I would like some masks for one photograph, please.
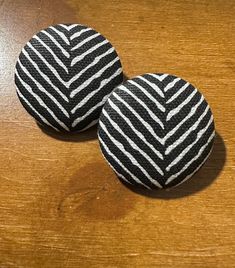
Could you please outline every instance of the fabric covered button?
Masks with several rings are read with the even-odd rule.
[[[117,87],[110,96],[105,105],[101,114],[98,133],[101,149],[104,156],[119,178],[131,184],[145,187],[150,189],[171,187],[180,184],[189,178],[203,165],[210,153],[212,148],[215,133],[213,116],[208,104],[200,92],[193,86],[189,83],[175,76],[166,74],[146,74],[134,78]]]
[[[123,81],[123,76],[121,64],[118,56],[114,48],[107,39],[93,29],[82,25],[74,24],[60,24],[43,30],[34,36],[26,45],[23,49],[16,64],[15,75],[15,81],[17,88],[17,93],[21,102],[25,108],[40,124],[48,126],[58,131],[81,131],[86,129],[97,123],[102,107],[112,90]]]

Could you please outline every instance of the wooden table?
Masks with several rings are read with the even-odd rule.
[[[180,267],[221,268],[235,267],[235,92],[235,2],[231,0],[174,0],[170,1],[142,0],[66,0],[0,0],[0,185],[0,268],[21,267],[33,268],[74,267]],[[175,74],[189,81],[200,89],[207,99],[212,108],[216,123],[217,135],[213,153],[202,169],[190,180],[181,186],[171,191],[154,193],[136,192],[124,186],[116,177],[103,158],[100,152],[95,128],[81,134],[67,136],[53,133],[40,129],[32,118],[25,112],[16,95],[14,83],[14,66],[21,49],[34,33],[50,25],[64,22],[84,23],[93,27],[105,35],[115,46],[122,60],[126,76],[130,77],[147,72],[162,72]]]

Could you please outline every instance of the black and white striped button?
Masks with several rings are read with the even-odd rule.
[[[91,28],[82,25],[74,24],[60,24],[41,31],[30,40],[23,49],[16,64],[15,77],[15,81],[17,88],[17,93],[21,102],[27,111],[40,123],[50,127],[58,131],[82,131],[97,123],[102,107],[113,89],[123,81],[123,75],[120,60],[114,48],[108,40]]]
[[[146,74],[134,78],[117,87],[110,96],[103,109],[100,117],[98,134],[101,148],[103,155],[119,177],[126,182],[131,184],[145,187],[150,189],[171,187],[180,184],[189,178],[203,165],[210,153],[212,148],[215,133],[213,116],[207,102],[199,91],[189,83],[177,77],[166,74]]]

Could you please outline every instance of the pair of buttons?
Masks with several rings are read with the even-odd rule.
[[[213,117],[209,105],[199,91],[189,83],[175,76],[166,74],[146,74],[138,76],[123,83],[123,74],[120,60],[115,50],[108,40],[99,33],[88,27],[76,24],[67,25],[60,24],[41,31],[30,40],[23,49],[16,64],[15,81],[19,98],[25,108],[40,124],[45,125],[57,131],[77,132],[85,130],[99,122],[98,135],[102,153],[119,178],[130,184],[150,189],[171,187],[179,184],[191,177],[205,162],[211,151],[215,134]]]

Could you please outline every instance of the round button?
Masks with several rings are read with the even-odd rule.
[[[123,75],[120,60],[114,48],[106,38],[91,28],[82,25],[74,24],[59,24],[41,31],[30,40],[23,49],[16,64],[15,75],[15,81],[17,88],[18,97],[25,108],[40,124],[48,126],[58,131],[82,131],[92,126],[97,123],[102,107],[113,89],[123,81]]]
[[[134,78],[117,87],[113,92],[107,101],[103,109],[100,117],[98,134],[102,153],[119,178],[130,184],[145,187],[149,189],[162,188],[168,188],[180,184],[189,178],[203,165],[210,153],[212,148],[215,133],[213,116],[209,106],[202,94],[193,86],[180,78],[166,74],[146,74]]]

